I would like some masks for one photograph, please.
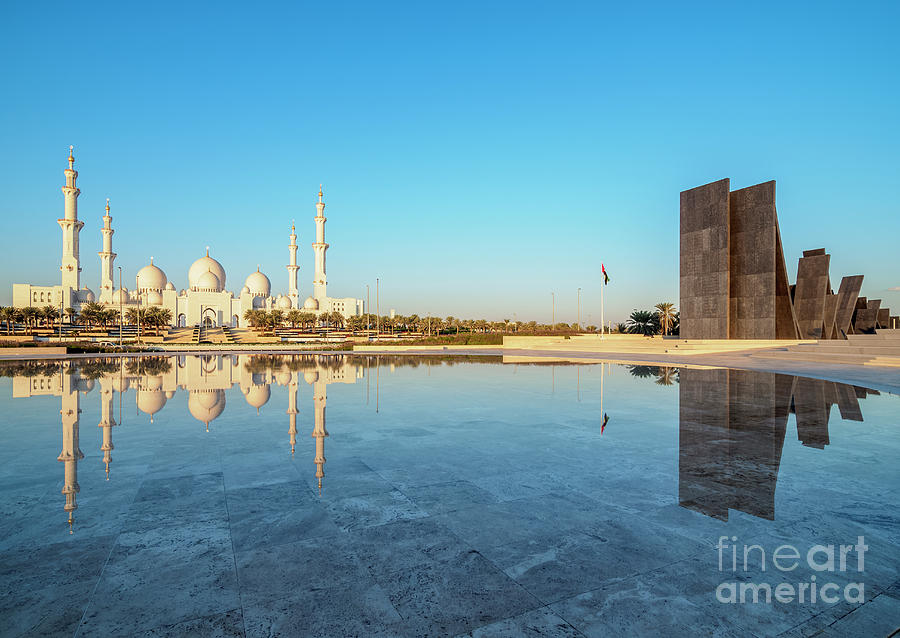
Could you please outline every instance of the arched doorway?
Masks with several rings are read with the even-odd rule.
[[[232,327],[237,328],[239,327],[239,319],[237,315],[233,315],[232,320]]]
[[[178,315],[177,320],[177,327],[185,327],[186,325],[186,317],[184,313],[182,313]]]
[[[207,308],[203,310],[201,321],[201,325],[208,328],[211,327],[215,327],[217,318],[215,310],[212,308]]]

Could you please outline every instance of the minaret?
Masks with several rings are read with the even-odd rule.
[[[320,300],[327,297],[326,264],[326,251],[329,246],[325,241],[325,222],[327,221],[324,215],[325,205],[323,201],[323,194],[321,183],[318,195],[318,202],[316,203],[317,213],[315,218],[316,226],[316,241],[312,245],[315,257],[315,274],[313,282],[313,286],[314,290],[313,295],[315,299]]]
[[[295,450],[297,429],[298,399],[298,391],[299,381],[297,372],[292,372],[288,392],[289,405],[287,412],[289,416],[289,431],[291,454],[293,455]]]
[[[74,167],[73,146],[70,146],[70,154],[68,158],[69,167],[65,171],[65,184],[62,188],[65,204],[64,218],[58,220],[62,233],[61,285],[67,287],[76,293],[80,288],[79,233],[84,224],[78,220],[77,211],[77,199],[80,194],[80,190],[76,185],[78,174]]]
[[[103,218],[103,228],[101,229],[102,239],[102,251],[98,253],[101,263],[101,281],[99,295],[99,300],[107,303],[111,303],[114,289],[114,279],[113,275],[116,253],[112,252],[112,236],[114,231],[111,227],[111,221],[109,200],[107,197],[105,211],[107,212]]]
[[[326,461],[324,454],[324,438],[329,435],[326,429],[325,417],[326,405],[327,384],[324,378],[320,377],[314,384],[314,430],[311,436],[316,439],[315,450],[315,457],[314,461],[317,467],[315,476],[318,480],[318,487],[321,492],[324,475],[324,465]]]
[[[296,242],[297,238],[293,221],[292,223],[289,248],[289,263],[287,266],[289,281],[289,290],[288,295],[292,300],[294,309],[298,307],[299,294],[298,283],[298,275],[299,267],[297,264],[297,255],[298,247]]]
[[[100,380],[101,388],[100,396],[101,404],[101,417],[98,427],[103,428],[102,441],[100,449],[104,454],[103,461],[105,465],[106,479],[109,480],[109,468],[111,461],[111,452],[114,448],[112,441],[112,427],[117,425],[113,415],[113,386],[111,377],[106,377]]]
[[[75,386],[77,377],[73,375],[62,373],[62,395],[61,408],[62,432],[62,450],[57,460],[64,463],[64,485],[61,491],[65,496],[66,502],[63,510],[68,512],[68,522],[71,534],[74,521],[74,512],[77,508],[76,495],[81,489],[77,481],[77,462],[85,457],[79,447],[79,424],[80,404],[78,391]]]

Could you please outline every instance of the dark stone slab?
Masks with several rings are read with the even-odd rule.
[[[881,299],[869,300],[864,297],[860,297],[857,302],[857,307],[854,320],[854,332],[861,334],[871,334],[875,332],[877,325],[878,312],[880,308]]]
[[[724,179],[702,186],[680,193],[680,327],[682,337],[692,339],[728,339],[729,326],[729,179]]]
[[[830,255],[817,251],[805,251],[803,256],[799,261],[794,305],[799,326],[800,338],[809,338],[820,339],[825,338],[825,299],[828,292]]]
[[[729,339],[774,339],[776,335],[776,244],[777,220],[775,210],[775,182],[771,181],[731,192],[729,198]]]
[[[836,326],[836,316],[838,297],[834,294],[827,294],[825,300],[825,305],[824,338],[831,339],[838,339],[838,334]]]
[[[876,317],[877,328],[886,329],[890,327],[890,308],[880,308],[877,312],[877,319]]]
[[[845,335],[850,334],[853,316],[863,279],[863,275],[843,276],[837,295],[837,303],[835,315],[835,326],[838,338],[845,338]]]

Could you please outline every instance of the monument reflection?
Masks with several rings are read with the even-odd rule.
[[[843,420],[863,421],[859,400],[876,391],[824,380],[747,370],[680,368],[679,376],[679,502],[681,506],[721,520],[727,520],[730,508],[769,520],[775,520],[775,494],[789,414],[795,415],[798,440],[805,446],[822,449],[829,444],[828,424],[832,406],[837,405]]]
[[[57,458],[63,465],[63,506],[71,532],[77,508],[79,462],[84,458],[80,435],[81,402],[97,388],[99,401],[100,450],[107,481],[113,478],[114,429],[128,420],[123,398],[134,389],[135,413],[143,423],[152,423],[178,391],[188,392],[187,409],[207,433],[226,409],[226,392],[237,386],[248,405],[260,412],[271,402],[273,385],[287,388],[285,454],[299,451],[312,460],[309,469],[321,494],[325,478],[326,404],[329,384],[352,384],[367,377],[369,367],[423,364],[423,358],[371,358],[342,355],[210,355],[73,360],[49,363],[20,363],[4,368],[4,375],[13,377],[13,398],[60,396],[61,450]],[[769,520],[775,520],[775,492],[790,413],[795,415],[798,440],[805,446],[822,449],[829,444],[828,424],[832,406],[837,405],[843,420],[863,421],[859,400],[876,391],[823,380],[756,371],[639,365],[630,367],[631,374],[666,386],[679,385],[679,505],[719,520],[727,520],[730,508]],[[303,386],[311,388],[312,410],[304,409],[299,395]],[[296,440],[304,425],[313,441],[307,446]]]

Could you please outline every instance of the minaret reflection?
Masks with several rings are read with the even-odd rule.
[[[64,463],[64,484],[61,492],[65,497],[64,511],[68,513],[68,522],[70,533],[74,533],[74,512],[77,508],[76,496],[80,489],[77,479],[77,463],[85,457],[79,446],[79,427],[80,401],[78,390],[78,376],[61,371],[61,398],[62,450],[56,460]]]
[[[305,381],[313,386],[314,418],[314,428],[311,435],[315,440],[315,455],[314,460],[316,467],[315,475],[320,493],[323,485],[325,457],[324,452],[324,439],[329,436],[326,427],[327,384],[319,370],[305,372],[304,377]]]
[[[679,371],[679,502],[681,506],[726,521],[731,508],[769,520],[775,519],[775,492],[789,414],[795,413],[798,438],[804,446],[822,449],[829,443],[828,422],[831,406],[837,404],[844,419],[863,421],[857,398],[868,391],[844,384],[766,372],[722,369],[683,368]]]
[[[114,380],[116,377],[111,374],[100,379],[100,399],[101,417],[98,425],[102,430],[102,441],[100,449],[103,453],[103,460],[105,467],[106,479],[109,480],[110,464],[112,462],[111,453],[114,448],[112,440],[112,428],[117,425],[113,415],[114,395]]]
[[[291,454],[293,457],[295,450],[297,430],[298,401],[299,385],[298,372],[292,371],[290,374],[290,379],[288,385],[288,408],[287,413],[289,416],[289,431]]]

